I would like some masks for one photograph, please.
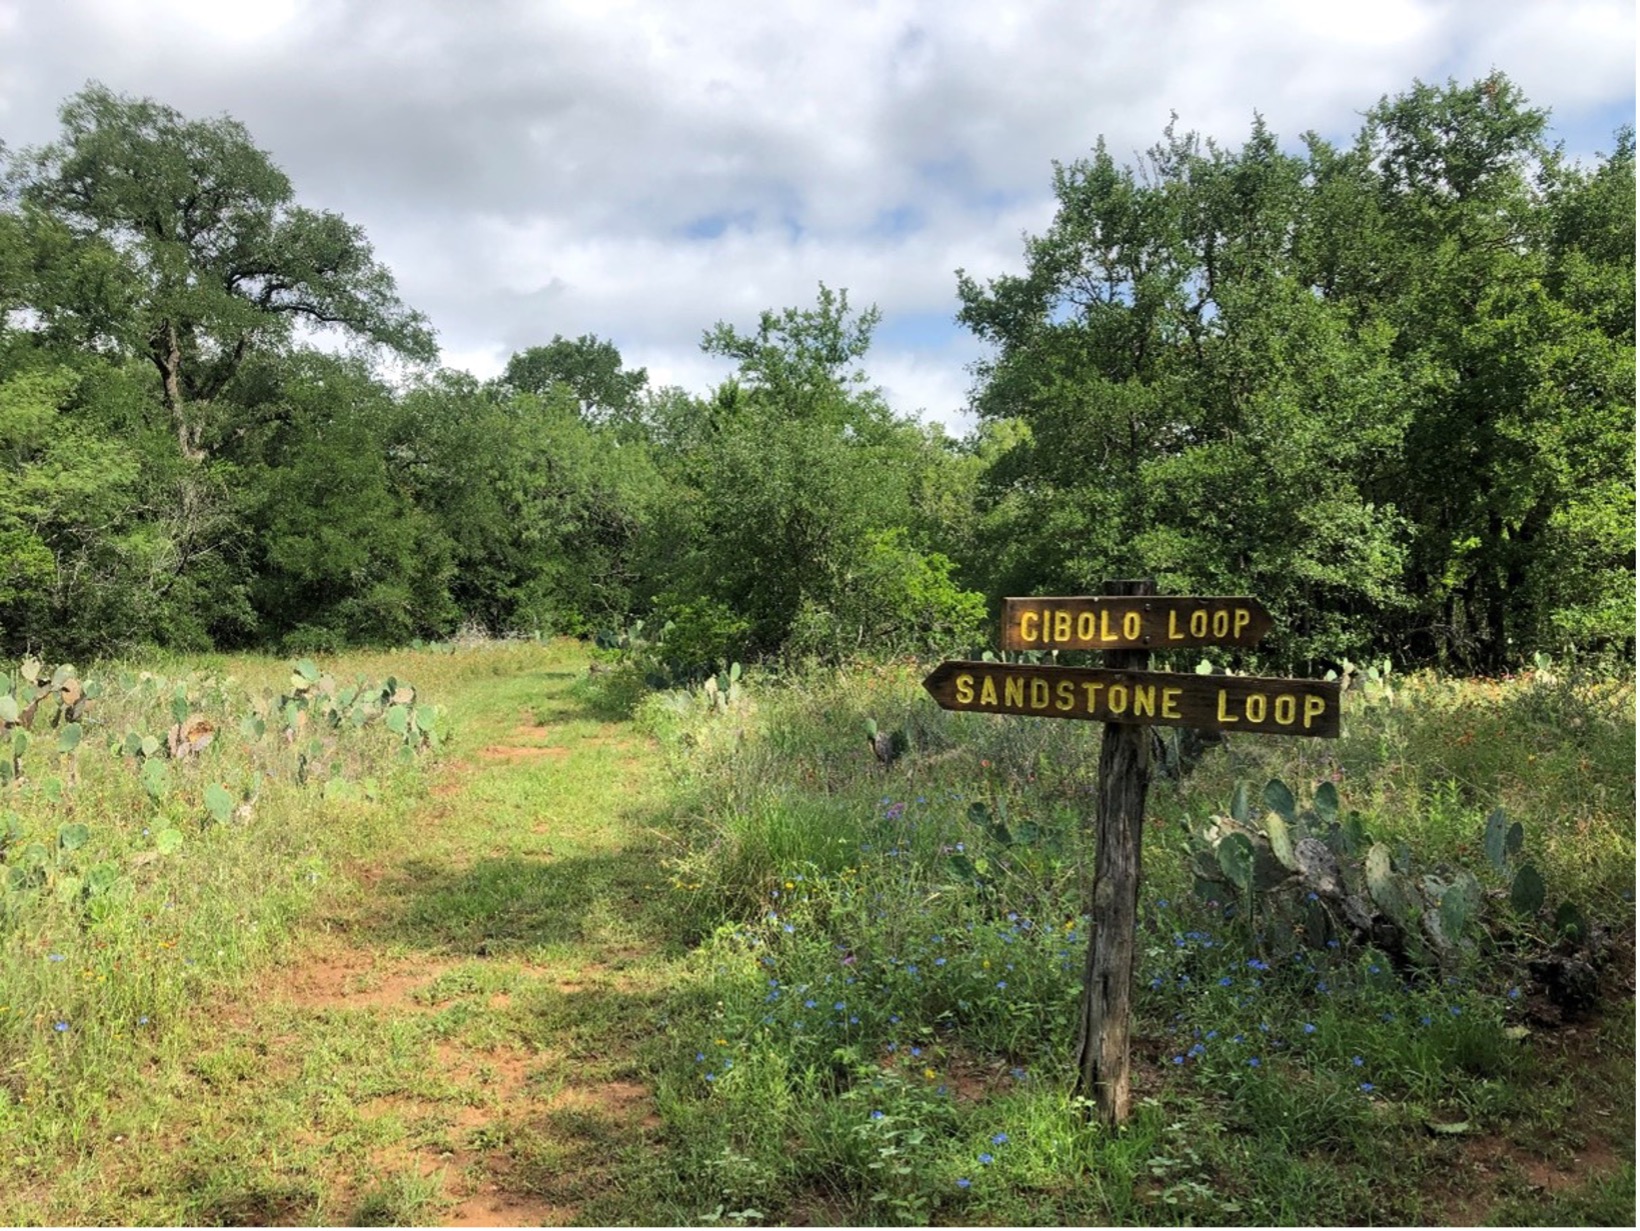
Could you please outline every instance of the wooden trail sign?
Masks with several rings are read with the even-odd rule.
[[[1150,779],[1150,725],[1332,738],[1340,734],[1340,685],[1336,682],[1149,671],[1151,649],[1257,644],[1273,626],[1268,611],[1253,598],[1157,596],[1153,579],[1107,582],[1104,596],[1005,599],[1002,644],[1010,650],[1110,650],[1103,668],[965,661],[942,662],[923,682],[938,705],[952,710],[1104,721],[1095,820],[1094,875],[1087,909],[1094,926],[1087,951],[1076,1051],[1079,1094],[1091,1100],[1097,1117],[1112,1128],[1127,1120],[1130,1108],[1129,1034],[1143,820]]]
[[[1006,650],[1104,650],[1190,648],[1209,646],[1255,646],[1275,626],[1272,617],[1258,600],[1248,597],[1144,596],[1004,598],[1001,643]]]
[[[1216,730],[1336,738],[1339,734],[1340,684],[1322,681],[964,661],[946,661],[933,670],[922,685],[943,709]]]

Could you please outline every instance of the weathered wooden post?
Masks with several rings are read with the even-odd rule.
[[[1126,1120],[1130,1106],[1129,1033],[1144,814],[1150,781],[1150,728],[1132,723],[1106,723],[1101,746],[1095,822],[1095,867],[1087,913],[1093,923],[1085,963],[1076,1055],[1078,1095],[1093,1100],[1096,1118],[1112,1128]],[[1146,670],[1150,665],[1149,649],[1110,651],[1107,660],[1111,668]],[[1113,596],[1154,596],[1154,579],[1107,582],[1104,592]]]
[[[1107,582],[1105,596],[1005,598],[1002,643],[1004,650],[1097,650],[1109,654],[1107,668],[1084,668],[968,661],[942,662],[924,681],[925,690],[946,709],[1104,721],[1097,800],[1095,867],[1089,906],[1091,928],[1077,1041],[1078,1092],[1092,1101],[1096,1119],[1112,1127],[1125,1121],[1130,1110],[1129,1043],[1143,816],[1150,781],[1148,725],[1171,725],[1210,730],[1336,738],[1340,727],[1340,686],[1335,682],[1149,671],[1151,649],[1255,645],[1274,625],[1263,605],[1249,597],[1156,596],[1152,580]]]

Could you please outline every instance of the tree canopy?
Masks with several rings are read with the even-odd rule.
[[[1051,168],[1057,213],[1025,246],[1023,272],[987,277],[958,271],[959,321],[989,348],[973,375],[978,427],[963,441],[890,408],[868,374],[879,312],[822,283],[813,301],[705,329],[700,346],[735,371],[703,396],[652,385],[609,338],[562,333],[515,353],[496,381],[440,369],[429,322],[405,303],[359,227],[300,201],[288,177],[233,118],[199,119],[92,84],[63,104],[59,138],[39,149],[7,151],[0,207],[0,651],[84,655],[144,644],[315,649],[443,636],[462,626],[582,634],[634,625],[666,629],[667,659],[685,676],[735,658],[978,651],[990,641],[983,616],[1006,594],[1090,592],[1108,577],[1156,575],[1164,592],[1258,595],[1278,621],[1260,662],[1304,671],[1371,654],[1497,670],[1539,653],[1633,653],[1635,172],[1631,130],[1595,160],[1569,160],[1515,84],[1498,73],[1466,85],[1420,83],[1367,109],[1351,141],[1283,140],[1258,117],[1239,146],[1169,127],[1131,166],[1105,148]]]

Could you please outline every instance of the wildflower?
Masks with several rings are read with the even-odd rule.
[[[709,1083],[715,1082],[716,1078],[715,1073],[709,1072],[704,1075],[704,1080]]]
[[[1259,1057],[1250,1057],[1247,1061],[1248,1067],[1260,1067],[1261,1062]]]
[[[1169,905],[1168,899],[1158,899],[1156,905],[1158,909],[1167,909]]]
[[[956,1186],[962,1189],[968,1189],[971,1185],[971,1181],[965,1177],[961,1177],[956,1180]]]
[[[64,954],[48,954],[47,960],[51,962],[61,962],[65,960]]]
[[[1005,990],[1007,986],[1006,980],[997,980],[996,987],[1000,990]]]
[[[1184,1055],[1176,1055],[1172,1058],[1172,1062],[1176,1065],[1182,1065],[1184,1062]]]
[[[1453,1017],[1461,1015],[1461,1007],[1456,1005],[1452,1006],[1449,1006],[1449,1011]]]
[[[930,1067],[926,1067],[923,1071],[923,1075],[925,1079],[931,1081],[935,1079],[937,1075],[936,1071]]]
[[[1228,976],[1223,976],[1218,982],[1220,987],[1228,987],[1232,986],[1232,979]]]
[[[936,958],[934,963],[936,967],[942,967],[947,963],[947,959],[943,957]]]
[[[1317,1027],[1312,1023],[1307,1022],[1302,1025],[1303,1033],[1307,1035],[1316,1033]]]
[[[995,1159],[990,1152],[982,1152],[978,1157],[978,1161],[983,1165],[991,1165]]]
[[[1508,989],[1507,995],[1510,1000],[1516,1000],[1521,996],[1521,989],[1517,986]]]
[[[702,1063],[705,1059],[704,1053],[697,1051],[695,1059],[697,1063]]]
[[[873,1109],[870,1114],[870,1118],[873,1120],[880,1120],[884,1118],[884,1112],[879,1109]]]
[[[991,1137],[991,1144],[1000,1146],[1007,1143],[1009,1139],[1007,1132],[999,1132]]]
[[[914,1057],[921,1056],[922,1052],[921,1048],[917,1046],[913,1046],[910,1050],[910,1054]]]
[[[1375,1088],[1374,1084],[1370,1081],[1360,1083],[1359,1089],[1364,1092],[1371,1093]]]
[[[68,1022],[60,1020],[55,1023],[53,1028],[56,1032],[61,1033],[68,1031],[70,1027]]]

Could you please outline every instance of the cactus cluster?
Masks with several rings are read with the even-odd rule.
[[[5,865],[5,888],[13,894],[51,892],[64,903],[93,905],[106,897],[119,879],[118,866],[111,862],[100,862],[89,867],[81,867],[79,855],[90,839],[90,829],[82,823],[70,823],[60,826],[53,842],[30,841],[25,843],[19,818],[13,813],[0,814],[0,859]]]
[[[1473,870],[1438,868],[1418,874],[1409,846],[1372,841],[1356,811],[1341,815],[1336,786],[1324,780],[1303,809],[1286,783],[1274,778],[1263,788],[1263,813],[1255,815],[1248,785],[1237,785],[1228,815],[1213,817],[1195,837],[1191,857],[1197,895],[1210,901],[1242,903],[1247,917],[1261,920],[1263,937],[1280,950],[1338,940],[1370,943],[1409,965],[1445,965],[1475,950],[1475,936],[1492,934],[1479,927],[1489,900],[1507,901],[1514,918],[1498,920],[1498,928],[1532,924],[1545,904],[1545,884],[1534,866],[1518,859],[1524,842],[1523,828],[1498,808],[1488,817],[1480,841],[1490,866],[1485,875],[1509,886],[1488,891]],[[1572,903],[1562,903],[1552,923],[1556,933],[1581,931],[1582,915]]]
[[[419,747],[438,748],[440,709],[434,705],[418,704],[415,687],[390,676],[380,687],[360,677],[353,685],[339,686],[333,676],[321,673],[312,660],[304,659],[293,665],[289,690],[274,699],[257,703],[241,724],[241,732],[250,740],[260,739],[272,725],[287,744],[298,746],[298,778],[304,780],[307,761],[317,759],[333,743],[333,734],[344,726],[358,730],[377,720],[401,740],[400,759],[409,762]]]
[[[97,681],[81,681],[74,666],[65,664],[49,669],[37,658],[24,659],[16,671],[0,677],[0,789],[24,778],[22,758],[37,741],[39,727],[48,726],[56,730],[55,752],[60,755],[71,755],[83,738],[83,721],[88,704],[102,693]]]
[[[716,674],[709,676],[702,686],[702,693],[708,706],[713,712],[722,713],[738,706],[741,696],[740,680],[742,672],[741,664],[735,661],[722,675]]]

